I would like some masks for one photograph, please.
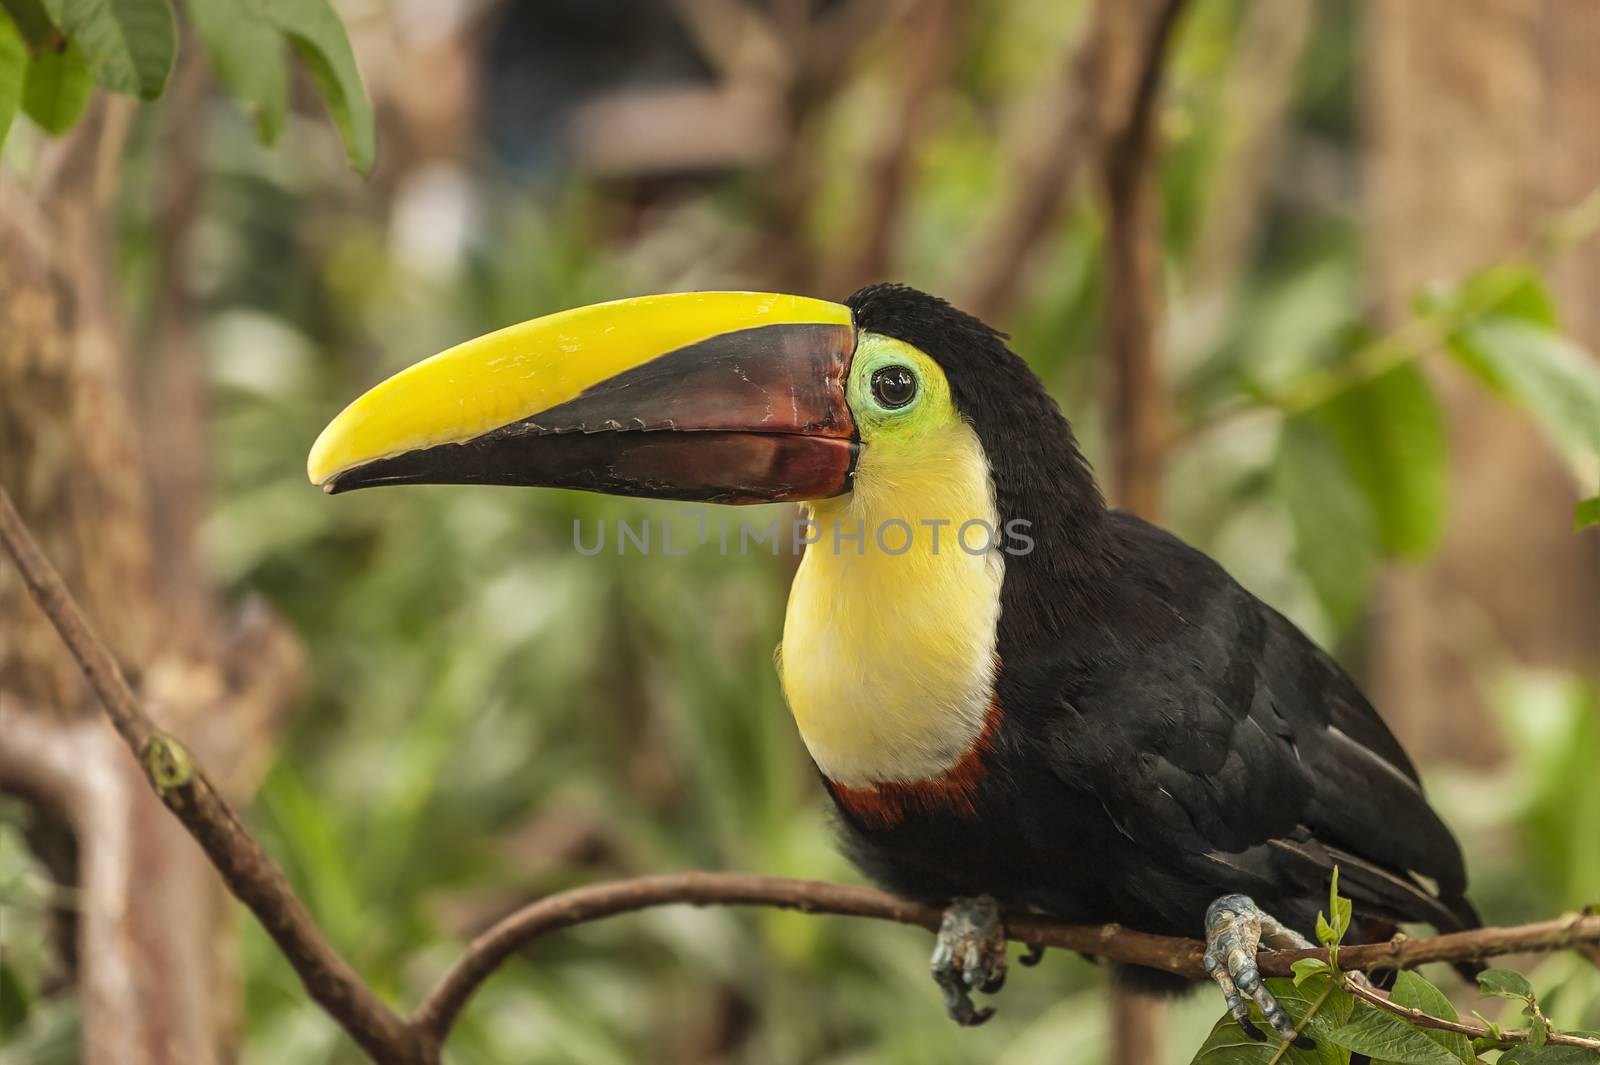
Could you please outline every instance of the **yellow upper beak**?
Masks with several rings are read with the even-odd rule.
[[[543,412],[577,397],[595,385],[663,355],[732,331],[787,324],[828,324],[849,327],[852,313],[843,305],[792,295],[733,292],[693,292],[631,298],[564,311],[505,328],[456,346],[397,373],[355,400],[322,431],[310,451],[306,470],[312,483],[327,486],[341,473],[368,462],[442,444],[460,443]]]

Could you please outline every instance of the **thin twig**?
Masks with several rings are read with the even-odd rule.
[[[1396,1015],[1419,1027],[1451,1032],[1474,1038],[1492,1039],[1498,1043],[1513,1045],[1528,1043],[1532,1038],[1532,1033],[1524,1029],[1500,1029],[1498,1035],[1484,1025],[1435,1017],[1417,1008],[1401,1006],[1380,990],[1355,981],[1345,980],[1345,986],[1350,993],[1377,1008]],[[1551,1044],[1576,1047],[1600,1051],[1600,1039],[1552,1031],[1547,1034],[1546,1041]]]
[[[53,566],[45,559],[4,488],[0,486],[0,541],[15,563],[32,597],[54,625],[116,729],[142,766],[158,796],[197,841],[228,887],[256,916],[299,975],[309,994],[376,1060],[387,1062],[425,1062],[421,1045],[396,1014],[383,1004],[329,943],[294,892],[283,873],[235,815],[185,749],[171,737],[164,735],[142,709],[109,650],[89,625]]]

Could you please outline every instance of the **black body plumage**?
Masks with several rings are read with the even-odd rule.
[[[1069,427],[1037,378],[996,331],[935,298],[898,285],[865,288],[848,299],[858,328],[909,342],[939,363],[989,462],[1000,518],[1029,520],[1035,550],[1006,560],[998,635],[997,724],[982,755],[983,771],[969,812],[926,805],[884,824],[839,808],[847,846],[866,874],[897,893],[932,902],[990,893],[1008,907],[1033,907],[1070,921],[1113,922],[1156,933],[1197,936],[1208,904],[1220,895],[1239,892],[1309,936],[1335,864],[1362,930],[1416,920],[1447,930],[1476,926],[1458,844],[1422,794],[1415,769],[1385,724],[1345,672],[1287,619],[1246,591],[1209,557],[1133,515],[1106,507]],[[1159,974],[1129,973],[1148,986],[1171,984]]]

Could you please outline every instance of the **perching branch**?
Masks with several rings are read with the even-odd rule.
[[[552,932],[613,916],[667,905],[772,907],[802,912],[879,919],[937,931],[943,913],[938,907],[916,903],[867,887],[737,873],[688,872],[612,881],[569,890],[526,905],[474,939],[413,1015],[414,1024],[441,1041],[465,1003],[483,981],[514,954]],[[1397,937],[1390,942],[1340,947],[1339,966],[1345,972],[1415,968],[1425,963],[1476,960],[1507,954],[1568,949],[1600,941],[1600,915],[1577,915],[1523,925],[1480,929],[1425,938]],[[1167,971],[1199,981],[1207,978],[1203,964],[1204,942],[1140,932],[1114,925],[1094,926],[1069,925],[1042,916],[1006,917],[1007,939],[1034,946],[1059,948],[1112,961]],[[1291,976],[1294,962],[1307,958],[1329,959],[1325,948],[1293,951],[1265,951],[1259,955],[1259,970],[1266,976]]]
[[[1433,1016],[1417,1008],[1402,1006],[1392,1001],[1385,992],[1356,981],[1345,980],[1345,987],[1351,994],[1377,1008],[1396,1015],[1419,1027],[1456,1033],[1475,1039],[1484,1038],[1506,1046],[1529,1043],[1533,1033],[1523,1029],[1500,1029],[1498,1033],[1481,1024],[1450,1020]],[[1553,1031],[1546,1034],[1547,1043],[1600,1051],[1600,1039]]]
[[[311,996],[377,1063],[436,1065],[443,1040],[472,994],[507,959],[546,934],[611,916],[667,905],[761,906],[885,920],[935,930],[942,915],[937,907],[911,902],[870,888],[745,874],[693,872],[614,881],[564,892],[525,906],[474,940],[410,1018],[403,1019],[385,1006],[328,942],[278,867],[212,787],[202,769],[174,738],[161,733],[137,701],[121,671],[26,528],[4,488],[0,486],[0,543],[16,564],[29,591],[67,645],[115,727],[144,768],[151,786],[199,844],[231,892],[255,914],[302,980]],[[1567,949],[1600,944],[1600,915],[1589,914],[1523,925],[1341,948],[1338,960],[1343,971],[1408,968],[1431,962],[1473,960],[1511,953]],[[1073,926],[1038,916],[1008,918],[1007,937],[1017,942],[1061,948],[1118,962],[1160,969],[1199,980],[1204,976],[1200,941],[1138,932],[1116,926]],[[1263,952],[1258,965],[1265,975],[1289,976],[1293,962],[1310,956],[1327,960],[1326,950]]]

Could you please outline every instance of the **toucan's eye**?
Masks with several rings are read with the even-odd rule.
[[[890,365],[877,370],[872,374],[871,383],[873,396],[880,405],[889,410],[904,407],[916,397],[917,381],[910,369],[901,365]]]

